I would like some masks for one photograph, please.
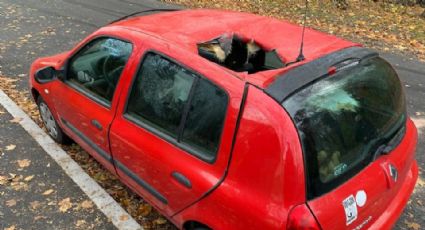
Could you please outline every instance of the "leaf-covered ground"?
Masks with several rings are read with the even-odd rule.
[[[395,51],[407,53],[418,58],[425,62],[425,20],[419,16],[425,10],[419,6],[406,6],[398,4],[392,4],[387,1],[354,0],[346,1],[350,4],[346,10],[339,9],[331,0],[319,1],[310,1],[307,26],[324,32],[332,34],[388,52]],[[169,3],[180,4],[192,8],[213,8],[233,10],[254,13],[286,20],[294,23],[301,24],[303,17],[305,4],[305,0],[199,0],[195,1],[189,0],[162,0]]]
[[[109,172],[76,143],[71,145],[62,145],[62,147],[85,171],[89,175],[99,184],[142,226],[146,229],[159,229],[163,230],[172,229],[176,229],[175,226],[170,223],[146,202],[126,186],[120,182],[120,180]],[[38,125],[42,127],[42,122],[40,119],[38,110],[36,105],[30,98],[29,92],[26,90],[18,90],[16,86],[18,80],[0,76],[0,89],[2,90],[30,116]],[[21,168],[26,168],[32,163],[26,159],[17,161],[17,165]],[[61,209],[69,209],[70,201],[65,199],[58,203]],[[5,147],[5,151],[10,151],[16,148],[16,145],[11,144]],[[47,190],[42,194],[47,196],[54,192],[54,190]],[[13,199],[7,205],[13,205]],[[2,179],[0,176],[0,186],[2,183]],[[86,226],[86,229],[93,229]],[[0,111],[0,115],[5,112]],[[11,120],[11,122],[20,122]],[[27,177],[22,180],[28,179]]]

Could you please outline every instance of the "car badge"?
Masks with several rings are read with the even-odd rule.
[[[398,172],[395,166],[391,164],[389,164],[389,172],[391,177],[393,178],[394,182],[396,182],[398,178]]]

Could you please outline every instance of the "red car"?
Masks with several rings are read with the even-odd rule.
[[[62,143],[71,138],[158,210],[180,229],[389,229],[394,225],[409,199],[418,176],[418,169],[414,156],[418,132],[407,114],[403,89],[397,74],[392,67],[375,52],[354,43],[309,29],[305,31],[303,55],[299,55],[302,27],[275,19],[243,13],[209,10],[183,10],[130,17],[115,22],[99,29],[70,51],[55,56],[37,59],[31,67],[30,88],[48,132],[57,142]]]

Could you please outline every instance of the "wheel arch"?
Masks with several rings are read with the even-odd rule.
[[[37,103],[38,98],[40,95],[40,94],[37,89],[33,88],[31,88],[31,95],[35,103],[36,101]]]

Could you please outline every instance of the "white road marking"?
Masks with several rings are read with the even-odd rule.
[[[82,169],[62,148],[58,145],[24,112],[0,89],[0,104],[15,118],[19,118],[21,119],[19,123],[58,164],[65,172],[97,206],[112,222],[119,230],[130,230],[143,229],[108,193],[87,174]]]
[[[425,131],[425,118],[412,118],[412,120],[415,124],[418,130],[418,133],[421,134]]]

